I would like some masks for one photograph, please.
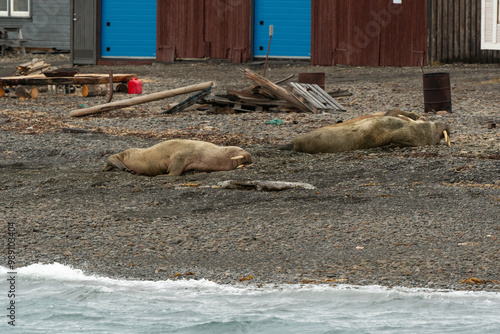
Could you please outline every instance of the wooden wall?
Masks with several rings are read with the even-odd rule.
[[[250,59],[250,38],[251,0],[158,0],[157,11],[157,62],[170,62],[177,58],[202,58],[206,57],[230,59],[234,62],[241,62]]]
[[[428,60],[430,63],[438,61],[445,63],[459,62],[490,63],[500,62],[500,51],[481,50],[481,0],[428,0]]]
[[[0,18],[0,24],[22,24],[23,38],[30,40],[26,45],[27,48],[32,48],[55,49],[65,51],[70,51],[70,24],[71,20],[70,13],[70,0],[45,0],[43,1],[31,1],[31,18],[26,18],[16,17]]]
[[[426,0],[404,0],[402,4],[393,4],[393,0],[360,0],[356,1],[334,0],[312,0],[312,38],[311,61],[312,65],[333,65],[337,64],[371,66],[419,66],[425,58],[427,49],[426,30]]]

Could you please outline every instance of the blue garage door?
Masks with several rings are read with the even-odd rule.
[[[254,56],[266,56],[269,42],[269,26],[272,25],[274,29],[269,55],[273,57],[295,58],[310,58],[311,52],[311,0],[255,0],[254,45]]]
[[[156,0],[102,0],[102,13],[101,58],[156,58]]]

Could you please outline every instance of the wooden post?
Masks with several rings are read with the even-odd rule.
[[[189,93],[206,89],[212,86],[214,82],[208,82],[200,84],[193,85],[146,95],[124,100],[108,103],[101,105],[88,108],[78,109],[73,110],[69,112],[69,116],[74,117],[83,116],[103,112],[109,111],[131,106],[159,100],[178,95]]]

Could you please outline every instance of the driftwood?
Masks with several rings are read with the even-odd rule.
[[[39,92],[37,88],[36,87],[32,87],[20,85],[17,85],[15,89],[15,93],[18,98],[29,98],[34,99],[38,96]]]
[[[311,184],[305,183],[295,182],[273,181],[262,181],[256,180],[250,181],[230,180],[219,182],[218,186],[222,188],[229,189],[255,189],[259,191],[279,191],[287,189],[297,189],[299,188],[309,190],[313,190],[317,188]]]
[[[83,97],[87,97],[104,96],[108,93],[108,88],[106,84],[102,84],[98,85],[83,85],[82,88],[81,94]]]
[[[189,93],[206,89],[212,86],[214,82],[208,82],[200,84],[193,85],[146,95],[124,100],[118,101],[88,108],[80,109],[73,110],[69,112],[69,116],[74,117],[83,116],[103,112],[114,110],[135,105],[141,104],[171,97],[183,94]]]
[[[303,111],[308,112],[314,112],[313,109],[302,102],[296,97],[292,94],[286,90],[256,73],[248,69],[245,69],[244,72],[247,77],[255,82],[259,85],[266,91],[288,102],[296,108]]]

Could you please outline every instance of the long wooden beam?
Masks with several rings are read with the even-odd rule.
[[[31,86],[36,85],[73,85],[96,84],[103,84],[108,83],[110,75],[82,74],[72,77],[46,77],[43,75],[19,76],[9,77],[4,77],[0,78],[0,85],[7,86],[27,85]],[[138,76],[135,74],[115,74],[113,77],[113,82],[127,82]]]
[[[73,110],[69,112],[69,116],[74,117],[83,116],[103,112],[109,111],[122,108],[145,103],[167,98],[172,97],[178,95],[189,93],[206,89],[213,86],[213,82],[207,82],[199,84],[184,87],[150,94],[128,99],[124,100],[117,101],[93,107]]]

